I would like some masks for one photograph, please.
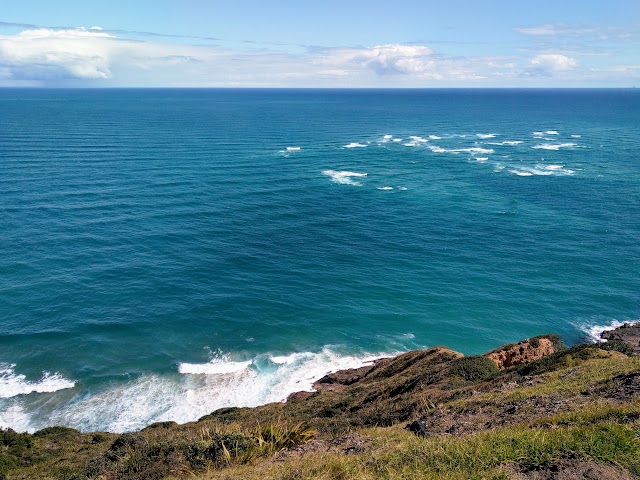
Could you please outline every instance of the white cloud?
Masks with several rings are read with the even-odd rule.
[[[269,48],[240,50],[211,45],[194,45],[166,40],[135,40],[119,37],[124,34],[106,30],[78,28],[63,29],[27,27],[20,34],[0,36],[0,85],[65,85],[209,87],[213,86],[256,87],[419,87],[442,86],[541,86],[585,80],[596,83],[599,75],[608,81],[616,75],[624,82],[637,78],[637,67],[620,65],[618,73],[611,70],[594,70],[594,65],[579,65],[576,59],[556,52],[566,50],[550,49],[533,56],[449,56],[437,53],[425,45],[386,44],[369,47],[326,47],[286,53]]]
[[[559,54],[539,54],[530,59],[529,63],[531,68],[528,70],[531,73],[550,76],[558,73],[571,71],[578,66],[578,61],[572,58]]]
[[[432,50],[426,46],[396,45],[384,45],[367,48],[337,48],[328,50],[327,61],[332,62],[362,66],[381,74],[412,74],[425,72],[433,68]]]
[[[0,36],[0,64],[4,65],[17,78],[61,78],[108,79],[111,75],[109,67],[110,52],[107,43],[114,38],[107,33],[91,31],[81,28],[75,29],[55,30],[43,28],[22,31],[19,35],[7,36]]]

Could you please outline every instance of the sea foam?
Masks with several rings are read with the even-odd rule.
[[[344,145],[344,148],[361,148],[368,147],[366,146],[368,145],[355,142]]]
[[[577,144],[575,143],[567,143],[553,144],[548,143],[544,144],[539,144],[531,147],[531,148],[536,149],[540,149],[557,151],[563,148],[572,148],[577,146]]]
[[[343,171],[325,170],[321,173],[330,177],[332,181],[336,183],[349,185],[356,186],[360,186],[363,184],[353,180],[352,177],[359,178],[366,177],[368,173],[363,173],[348,171]]]
[[[619,321],[615,320],[608,324],[587,323],[579,325],[575,325],[584,332],[589,340],[594,343],[604,342],[605,340],[601,338],[601,334],[605,331],[612,330],[617,328],[625,324],[625,323],[636,324],[640,323],[640,320],[628,321]]]
[[[32,393],[51,393],[60,390],[72,388],[75,386],[75,382],[66,379],[58,373],[43,372],[42,377],[39,381],[32,382],[27,380],[25,375],[15,373],[16,364],[0,364],[0,398],[9,398],[20,395],[24,395]]]
[[[105,430],[118,433],[135,430],[157,421],[174,421],[181,423],[193,421],[222,407],[252,407],[267,403],[284,401],[292,392],[313,390],[313,383],[329,372],[363,366],[378,358],[396,355],[399,351],[376,353],[344,354],[331,347],[324,347],[320,352],[302,352],[285,355],[259,355],[249,360],[239,361],[219,353],[207,363],[180,363],[176,374],[148,374],[116,384],[112,384],[101,390],[78,396],[45,416],[37,415],[21,403],[14,403],[5,408],[0,415],[0,427],[10,427],[20,431],[32,431],[52,425],[65,425],[84,431]]]

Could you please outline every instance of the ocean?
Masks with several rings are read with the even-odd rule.
[[[88,90],[0,89],[0,427],[29,432],[52,425],[123,433],[161,420],[191,421],[224,406],[250,406],[283,400],[293,391],[306,390],[324,373],[408,350],[443,345],[468,354],[482,353],[505,343],[544,333],[559,333],[567,344],[593,340],[601,329],[640,317],[640,90]]]

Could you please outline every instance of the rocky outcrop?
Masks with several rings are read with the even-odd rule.
[[[539,359],[557,352],[556,344],[551,339],[544,337],[535,337],[515,344],[503,346],[484,355],[495,363],[499,370],[503,370],[510,367],[525,364]]]
[[[615,329],[606,331],[601,334],[601,338],[611,342],[615,341],[624,343],[632,349],[636,353],[640,354],[640,322],[635,323],[627,323]]]
[[[375,366],[380,360],[374,360],[370,365],[366,365],[359,368],[342,370],[328,374],[318,380],[313,384],[313,388],[318,391],[328,391],[339,390],[344,386],[352,385],[366,376]]]

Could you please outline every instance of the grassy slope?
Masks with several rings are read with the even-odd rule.
[[[31,436],[17,435],[5,440],[0,448],[0,471],[5,471],[6,479],[57,478],[133,479],[137,478],[316,479],[352,478],[356,479],[461,478],[516,478],[557,463],[561,459],[590,460],[615,466],[621,480],[625,474],[640,476],[640,398],[627,388],[630,374],[640,371],[640,359],[614,351],[577,347],[526,366],[497,373],[479,357],[465,357],[443,348],[412,352],[379,363],[368,375],[351,385],[340,385],[307,398],[250,409],[224,409],[188,425],[158,424],[132,435],[83,434],[67,429],[56,429]],[[432,436],[427,439],[417,437],[401,427],[415,418],[422,418]]]

